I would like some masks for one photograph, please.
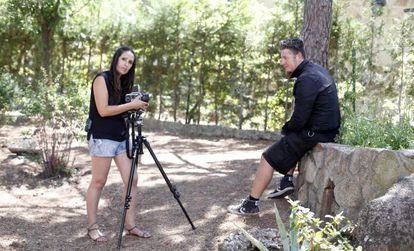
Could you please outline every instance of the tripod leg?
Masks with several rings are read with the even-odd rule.
[[[142,146],[140,147],[135,147],[134,150],[132,157],[132,161],[131,166],[128,183],[126,192],[125,199],[124,207],[121,219],[121,223],[119,231],[118,239],[118,243],[117,246],[119,250],[121,248],[123,231],[124,230],[126,214],[128,209],[129,209],[131,200],[132,199],[131,194],[133,179],[136,168],[137,170],[138,162],[138,157],[139,149],[137,148],[142,148]]]
[[[195,227],[192,222],[190,218],[182,204],[179,198],[180,196],[179,192],[177,191],[175,186],[171,184],[170,180],[169,179],[165,173],[161,165],[151,147],[148,141],[144,138],[143,139],[143,143],[149,151],[153,159],[162,175],[164,179],[174,196],[186,217],[194,231]]]

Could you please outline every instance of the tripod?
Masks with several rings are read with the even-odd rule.
[[[142,112],[141,110],[136,110],[138,111],[129,112],[128,116],[127,129],[128,132],[131,127],[131,131],[132,147],[130,152],[130,149],[128,139],[126,143],[127,152],[128,158],[132,159],[131,168],[126,192],[125,201],[124,207],[121,219],[121,225],[119,231],[118,244],[117,246],[120,250],[122,242],[122,238],[125,222],[126,213],[130,206],[131,198],[131,191],[132,183],[135,171],[138,167],[138,156],[143,154],[143,143],[150,153],[153,159],[174,197],[177,201],[182,210],[194,231],[195,227],[192,222],[188,215],[179,198],[180,194],[174,185],[172,185],[169,179],[165,173],[161,165],[146,138],[142,134],[142,120],[141,116]],[[137,131],[139,135],[135,136],[135,128]]]

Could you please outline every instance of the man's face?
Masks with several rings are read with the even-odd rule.
[[[301,53],[297,53],[296,55],[289,49],[283,49],[280,51],[281,57],[281,65],[283,66],[287,77],[290,77],[293,72],[297,67],[303,60],[303,57]]]

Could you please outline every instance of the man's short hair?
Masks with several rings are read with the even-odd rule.
[[[280,43],[280,50],[286,49],[290,49],[295,55],[299,52],[303,55],[303,58],[306,58],[305,53],[303,40],[299,38],[287,38],[289,39],[282,40]]]

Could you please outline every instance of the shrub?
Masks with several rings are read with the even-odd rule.
[[[17,85],[11,75],[7,73],[1,73],[0,71],[0,112],[4,111],[9,110],[12,104],[14,96],[15,96],[15,89]]]
[[[390,117],[381,118],[362,115],[350,114],[344,119],[340,134],[339,143],[355,146],[384,148],[396,150],[414,147],[414,127],[410,125],[410,122],[408,118],[403,118],[401,121],[394,123]]]
[[[326,217],[332,219],[328,222],[325,222],[314,216],[314,213],[307,208],[305,208],[299,205],[299,201],[293,201],[289,200],[291,207],[291,213],[289,217],[290,223],[290,229],[287,231],[278,211],[276,204],[274,204],[276,220],[281,238],[282,240],[283,250],[287,251],[306,250],[362,250],[361,247],[354,248],[351,244],[350,240],[346,237],[351,233],[354,228],[352,224],[348,221],[344,226],[343,222],[344,218],[341,213],[335,216],[331,216],[327,215]],[[252,243],[260,250],[268,250],[265,246],[244,230],[240,228],[241,230]]]
[[[41,150],[42,156],[42,164],[44,169],[44,173],[46,177],[71,174],[73,170],[69,167],[71,161],[70,156],[72,143],[81,126],[81,118],[84,117],[84,109],[82,105],[82,96],[78,94],[76,88],[69,89],[64,93],[59,91],[58,78],[51,85],[45,80],[41,81],[35,88],[27,88],[24,99],[22,103],[22,113],[32,119],[36,124],[36,129],[33,135]]]

